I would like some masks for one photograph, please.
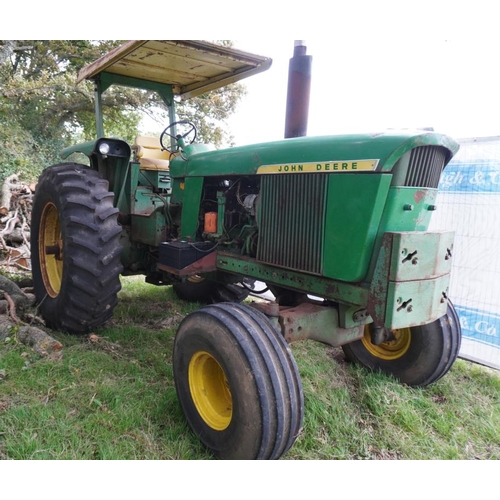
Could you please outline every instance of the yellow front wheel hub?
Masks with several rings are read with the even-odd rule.
[[[228,382],[224,371],[216,359],[210,354],[204,351],[199,351],[193,355],[190,361],[188,371],[190,393],[196,408],[199,414],[206,424],[215,430],[221,431],[227,428],[231,422],[232,414],[232,397]]]
[[[204,282],[205,280],[205,278],[198,275],[193,275],[188,278],[187,281],[194,284],[198,284]]]
[[[380,345],[376,345],[371,342],[371,334],[369,325],[365,325],[364,335],[362,339],[362,343],[369,353],[378,358],[390,361],[398,359],[404,355],[409,349],[411,342],[411,328],[393,329],[391,332],[393,339],[382,342]]]
[[[61,230],[59,214],[55,205],[51,203],[47,203],[44,208],[40,220],[39,243],[39,251],[40,265],[43,282],[48,295],[53,298],[59,294],[61,287],[63,268],[63,247]]]

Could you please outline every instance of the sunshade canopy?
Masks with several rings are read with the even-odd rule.
[[[272,59],[231,48],[202,41],[182,40],[132,40],[123,44],[84,68],[78,73],[78,82],[88,79],[95,80],[103,73],[136,79],[142,81],[171,86],[173,94],[186,99],[235,82],[266,70],[271,66]]]

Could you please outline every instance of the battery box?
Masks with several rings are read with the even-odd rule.
[[[159,259],[158,264],[171,268],[179,270],[206,256],[214,250],[217,245],[212,242],[197,242],[174,241],[170,242],[164,242],[159,245]]]

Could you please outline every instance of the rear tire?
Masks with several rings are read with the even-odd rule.
[[[121,229],[117,222],[118,210],[113,207],[113,193],[108,192],[108,182],[97,172],[84,165],[72,163],[65,163],[47,168],[40,176],[33,202],[31,232],[32,269],[34,289],[40,312],[49,327],[71,333],[84,334],[105,323],[112,315],[120,288],[119,276],[122,268],[120,263],[121,247],[119,242]]]
[[[249,291],[242,287],[234,284],[224,284],[199,276],[191,276],[183,282],[173,284],[173,289],[176,295],[182,300],[190,302],[198,302],[202,304],[208,304],[224,302],[240,302],[247,298]]]
[[[374,371],[379,370],[388,374],[392,375],[403,383],[412,386],[426,386],[438,380],[448,372],[458,356],[461,343],[461,329],[457,314],[451,302],[448,303],[447,314],[432,323],[416,327],[394,330],[395,340],[384,342],[379,345],[372,344],[368,324],[365,328],[365,335],[361,340],[342,346],[347,359]]]
[[[215,282],[199,276],[194,276],[186,279],[185,281],[173,284],[173,289],[178,298],[190,302],[210,303],[209,297],[210,297],[214,290]]]
[[[180,404],[190,427],[204,445],[221,459],[277,459],[287,452],[299,434],[303,419],[303,398],[302,387],[298,370],[288,345],[266,316],[250,307],[232,303],[222,303],[208,306],[193,313],[185,318],[178,329],[174,344],[173,362],[175,385]]]

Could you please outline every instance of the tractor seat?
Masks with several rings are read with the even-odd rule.
[[[165,171],[169,171],[169,166],[171,154],[169,151],[162,150],[160,142],[158,138],[145,136],[136,136],[134,145],[131,147],[140,164],[140,169],[144,170]]]

